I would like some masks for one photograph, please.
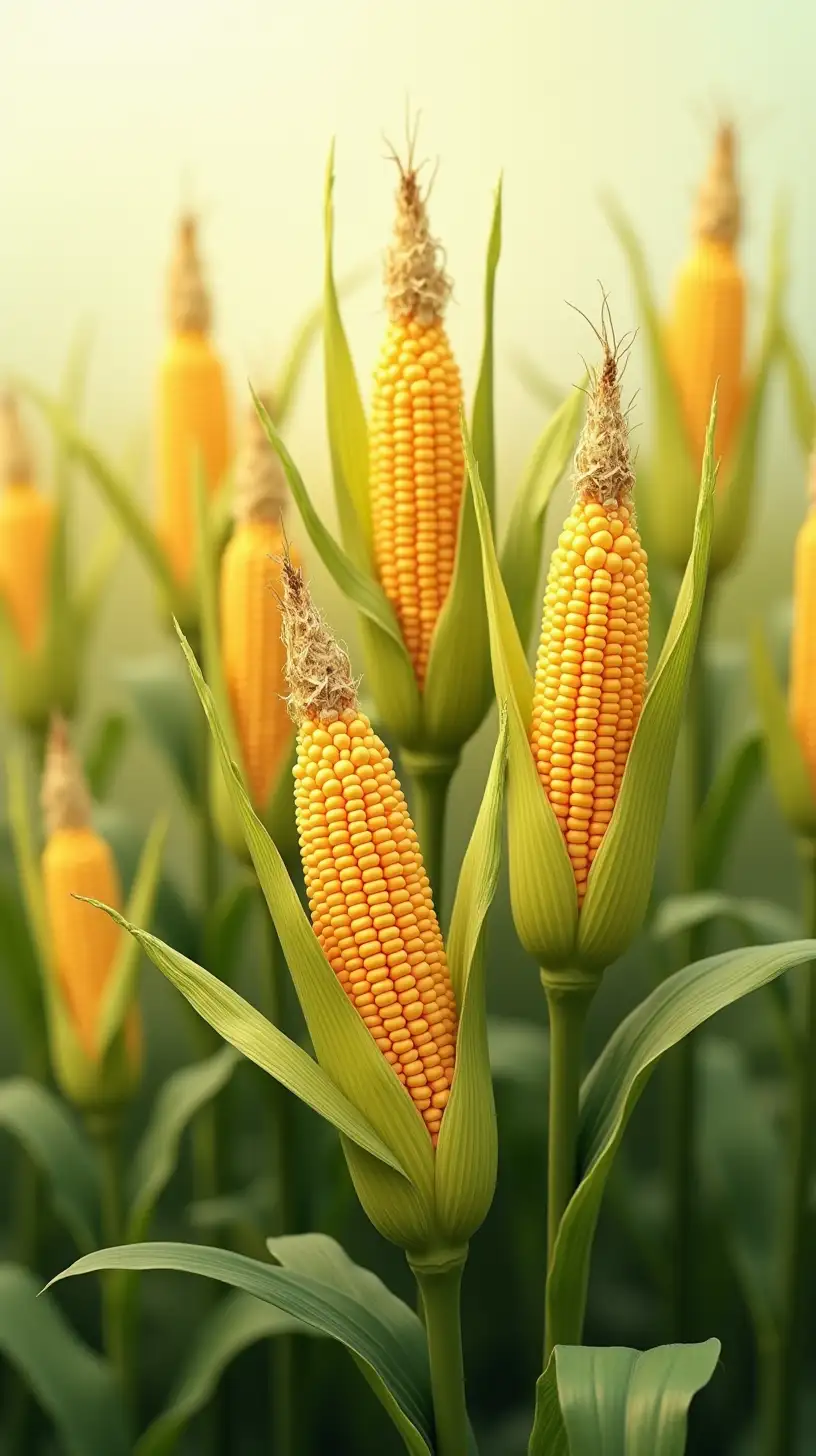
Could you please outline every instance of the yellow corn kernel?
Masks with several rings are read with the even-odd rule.
[[[794,606],[791,648],[789,701],[791,721],[816,791],[816,504],[816,458],[811,463],[812,498],[810,508],[797,536],[794,559]]]
[[[160,364],[157,395],[158,533],[170,558],[177,580],[184,585],[191,580],[195,551],[194,469],[198,460],[211,493],[220,486],[228,463],[230,442],[227,394],[222,363],[209,338],[210,304],[201,275],[194,220],[185,217],[180,228],[177,254],[171,270],[168,295],[170,332]]]
[[[335,719],[307,719],[299,729],[295,800],[300,845],[313,926],[330,964],[378,1045],[409,1092],[435,1143],[453,1076],[457,1015],[444,947],[416,834],[390,757],[365,716],[351,708]]]
[[[50,564],[54,525],[54,509],[52,501],[40,494],[34,482],[32,461],[14,399],[7,394],[0,398],[0,579],[0,591],[24,649],[32,653],[39,644],[44,628],[48,605]]]
[[[464,472],[459,416],[463,390],[441,315],[451,287],[440,262],[438,244],[430,237],[425,201],[418,188],[415,171],[401,172],[394,240],[388,256],[386,275],[389,322],[375,375],[370,424],[370,482],[375,554],[380,581],[396,613],[421,688],[424,684],[432,635],[453,577]]]
[[[647,662],[649,602],[646,554],[639,539],[631,497],[633,481],[625,420],[621,410],[616,356],[607,349],[604,333],[605,363],[590,392],[586,421],[576,457],[576,489],[574,503],[552,556],[544,599],[540,644],[537,659],[530,741],[539,776],[561,828],[575,876],[579,904],[583,902],[590,869],[612,815],[643,702]]]
[[[719,456],[727,456],[735,441],[744,403],[745,279],[736,254],[740,205],[734,169],[734,137],[732,128],[724,125],[719,131],[710,170],[699,197],[694,250],[679,271],[667,332],[667,350],[686,424],[694,461],[699,469],[702,459],[714,388],[718,382],[718,410],[715,450]]]

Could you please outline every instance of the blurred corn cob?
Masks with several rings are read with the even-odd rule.
[[[286,560],[283,569],[283,605],[290,711],[298,729],[295,800],[302,857],[313,926],[331,967],[420,1112],[435,1144],[452,1081],[458,1018],[446,956],[417,837],[388,752],[360,709],[348,659],[314,608],[300,572]]]
[[[199,461],[209,492],[214,493],[221,484],[228,462],[230,443],[227,395],[222,363],[210,340],[211,304],[201,271],[195,219],[187,215],[181,219],[168,279],[167,312],[169,335],[159,369],[157,411],[158,473],[158,533],[180,585],[188,585],[192,574],[195,550],[194,471]]]
[[[281,632],[281,561],[284,551],[282,516],[286,503],[286,485],[282,467],[253,405],[248,414],[244,444],[236,463],[233,500],[235,528],[223,554],[220,572],[220,638],[225,680],[241,748],[250,793],[255,809],[263,813],[280,770],[282,756],[291,744],[291,727],[285,700],[285,653]]]
[[[44,497],[37,488],[32,457],[19,415],[17,403],[11,394],[0,394],[0,590],[25,653],[33,653],[41,641],[47,616],[49,574],[55,515],[52,501]]]
[[[672,308],[667,324],[667,349],[690,441],[695,468],[700,469],[714,386],[718,383],[717,455],[726,456],[733,445],[744,404],[743,368],[745,321],[745,280],[735,251],[741,224],[741,204],[735,169],[735,137],[732,125],[722,124],[718,130],[710,165],[699,192],[694,223],[694,248],[678,274]]]
[[[42,859],[43,888],[55,971],[76,1039],[90,1062],[97,1060],[99,1019],[108,983],[120,947],[121,931],[111,919],[75,897],[84,895],[120,910],[122,901],[118,874],[109,845],[92,827],[90,797],[64,722],[58,718],[53,721],[47,746],[42,785],[42,806],[47,837]],[[132,1078],[138,1075],[141,1034],[137,1009],[131,1007],[126,1027],[126,1043]]]
[[[601,337],[605,363],[591,382],[586,419],[575,460],[574,503],[551,559],[545,596],[534,691],[531,744],[539,775],[565,838],[581,905],[590,869],[612,815],[644,698],[648,643],[649,595],[645,554],[639,538],[632,499],[634,476],[630,458],[627,423],[621,407],[618,346],[610,348],[605,325]]]
[[[445,273],[440,246],[430,234],[426,203],[410,155],[406,170],[401,165],[394,236],[386,257],[385,280],[389,321],[374,380],[370,428],[370,482],[375,555],[381,583],[396,612],[420,688],[424,685],[431,639],[453,575],[464,470],[459,421],[462,392],[459,373],[442,320],[451,285]]]

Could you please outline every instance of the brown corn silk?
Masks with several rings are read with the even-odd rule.
[[[286,560],[283,567],[283,609],[290,711],[298,729],[295,780],[296,816],[312,924],[327,958],[347,994],[418,1109],[435,1144],[452,1083],[457,1027],[457,1012],[444,946],[417,837],[390,755],[360,707],[347,656],[315,609],[300,571]]]
[[[618,353],[608,345],[605,327],[602,336],[604,363],[590,385],[586,419],[575,460],[573,504],[551,559],[544,600],[540,642],[537,659],[530,741],[540,780],[556,815],[574,871],[579,904],[584,900],[590,869],[612,815],[643,701],[647,664],[649,601],[646,555],[639,538],[632,499],[633,477],[626,420],[621,407]]]
[[[459,419],[462,392],[459,371],[452,354],[443,318],[450,289],[438,243],[430,235],[426,203],[410,158],[407,169],[400,168],[394,236],[386,257],[385,278],[388,325],[375,374],[370,423],[370,485],[376,565],[383,589],[394,607],[420,688],[424,683],[432,635],[453,577],[464,471]]]

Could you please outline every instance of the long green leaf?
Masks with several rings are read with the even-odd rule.
[[[777,677],[769,649],[761,629],[757,626],[751,636],[751,652],[754,688],[764,735],[771,781],[782,812],[792,826],[808,837],[816,833],[816,795],[802,751],[789,717],[788,706]]]
[[[708,429],[692,551],[678,596],[670,627],[636,728],[613,815],[589,874],[586,896],[579,920],[578,946],[581,957],[604,968],[626,949],[646,917],[689,676],[696,646],[705,595],[711,547],[715,482],[714,437],[716,414],[716,395]]]
[[[163,652],[126,663],[119,672],[141,725],[167,762],[180,787],[189,801],[194,804],[203,790],[197,752],[198,712],[188,675],[180,670],[176,655]]]
[[[132,1438],[118,1386],[110,1366],[78,1339],[54,1301],[38,1294],[39,1283],[28,1271],[10,1264],[0,1265],[0,1349],[29,1385],[38,1402],[49,1417],[68,1456],[132,1456]]]
[[[405,1329],[397,1331],[368,1300],[352,1295],[319,1278],[287,1268],[273,1267],[225,1250],[183,1244],[159,1243],[126,1246],[99,1251],[77,1261],[57,1279],[109,1269],[154,1269],[175,1270],[214,1279],[274,1305],[317,1331],[342,1343],[375,1372],[431,1451],[430,1378],[420,1386],[406,1357]]]
[[[787,376],[788,388],[792,417],[800,445],[807,456],[811,453],[816,435],[816,407],[805,361],[801,352],[787,325],[781,325],[779,332],[779,344],[782,360]]]
[[[752,941],[776,941],[795,938],[801,933],[801,919],[784,907],[774,903],[755,899],[730,896],[717,890],[705,890],[694,893],[669,897],[659,905],[650,927],[652,936],[659,941],[667,941],[692,928],[720,919],[731,921]]]
[[[100,1008],[97,1029],[97,1050],[100,1061],[104,1058],[122,1029],[129,1010],[136,996],[140,957],[138,944],[131,938],[123,936],[106,985]],[[126,917],[140,923],[150,923],[157,891],[163,850],[167,829],[167,820],[160,819],[153,826],[146,840],[126,908]]]
[[[115,709],[106,713],[97,723],[92,740],[84,755],[84,771],[89,790],[93,799],[99,802],[105,798],[116,773],[129,737],[130,722],[125,714]]]
[[[279,426],[283,427],[290,412],[311,350],[317,339],[322,335],[325,309],[322,298],[303,318],[292,339],[286,358],[277,375],[271,393],[274,406],[273,413]],[[349,295],[370,278],[372,271],[371,265],[361,265],[347,273],[338,282],[337,289],[338,295]]]
[[[423,699],[427,735],[435,748],[456,751],[475,733],[489,707],[492,694],[489,641],[479,534],[471,492],[465,491],[461,505],[453,579],[433,632]],[[483,351],[473,406],[472,439],[485,495],[492,514],[495,492],[494,349],[494,316],[495,280],[501,249],[502,197],[500,182],[496,192],[486,266]]]
[[[583,1175],[562,1220],[548,1278],[547,1303],[556,1343],[580,1343],[594,1233],[606,1182],[630,1115],[659,1057],[720,1010],[816,955],[816,941],[801,940],[777,945],[732,951],[695,963],[667,978],[616,1030],[583,1085],[580,1121],[580,1159]]]
[[[16,1077],[0,1082],[0,1125],[18,1140],[45,1177],[57,1215],[69,1231],[79,1249],[86,1252],[98,1245],[100,1184],[97,1166],[92,1150],[66,1104],[40,1084],[25,1077]]]
[[[436,1154],[437,1205],[448,1238],[466,1241],[486,1216],[494,1194],[497,1172],[498,1144],[487,1032],[484,931],[486,919],[496,891],[501,857],[502,818],[507,751],[507,714],[502,706],[496,748],[478,817],[462,864],[448,938],[448,959],[460,1017],[453,1085],[441,1127]]]
[[[532,1456],[644,1456],[682,1456],[686,1448],[688,1409],[694,1396],[711,1380],[720,1355],[720,1342],[714,1338],[702,1344],[663,1346],[643,1352],[617,1347],[599,1348],[559,1345],[538,1384],[535,1425],[528,1450]],[[560,1431],[553,1401],[554,1385],[564,1429]]]
[[[714,886],[721,874],[736,831],[749,799],[760,779],[764,760],[762,737],[756,729],[750,728],[738,738],[720,764],[697,819],[695,827],[695,879],[700,886]]]
[[[496,699],[506,704],[508,719],[508,839],[510,863],[510,888],[514,920],[521,941],[533,955],[544,941],[564,958],[558,962],[566,965],[574,946],[577,916],[575,880],[559,825],[541,786],[527,738],[532,709],[532,681],[497,560],[487,503],[481,488],[477,464],[465,430],[465,454],[480,533]]]
[[[131,1204],[128,1220],[128,1239],[135,1243],[145,1238],[156,1203],[175,1170],[183,1133],[198,1112],[222,1091],[232,1075],[239,1059],[235,1050],[225,1046],[208,1059],[180,1069],[169,1077],[157,1095],[148,1126],[135,1153],[130,1176]]]

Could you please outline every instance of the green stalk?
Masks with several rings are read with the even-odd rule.
[[[120,1148],[121,1123],[117,1113],[99,1113],[88,1115],[88,1129],[97,1149],[100,1163],[103,1239],[108,1246],[119,1246],[125,1239]],[[103,1319],[103,1336],[105,1352],[118,1377],[126,1399],[131,1397],[128,1343],[127,1336],[128,1312],[128,1283],[123,1271],[107,1271],[102,1277]]]
[[[692,1034],[680,1041],[669,1063],[668,1100],[668,1173],[671,1215],[673,1220],[669,1277],[670,1322],[671,1338],[682,1343],[694,1339],[695,1158],[697,1113],[696,1080],[696,1040]],[[695,840],[698,818],[707,790],[709,774],[706,735],[704,666],[708,612],[704,610],[690,679],[684,730],[683,756],[684,760],[684,821],[682,843],[681,891],[691,893],[698,887],[695,857]],[[680,965],[690,964],[704,955],[705,932],[702,927],[692,927],[681,940]]]
[[[797,1053],[792,1102],[791,1180],[783,1249],[781,1319],[770,1389],[768,1456],[790,1456],[796,1448],[798,1398],[806,1331],[806,1314],[810,1301],[806,1280],[807,1254],[810,1238],[809,1192],[813,1168],[813,1132],[816,1113],[816,962],[799,971],[802,983],[802,1016],[796,1039]],[[805,863],[804,902],[806,934],[816,935],[816,844],[809,842],[801,846]]]
[[[547,1264],[550,1268],[560,1223],[576,1186],[577,1141],[583,1038],[587,1015],[595,987],[556,984],[547,972],[541,972],[547,998],[550,1034],[547,1219]],[[558,1338],[547,1310],[545,1321],[544,1366]]]
[[[469,1425],[466,1405],[461,1331],[460,1292],[464,1260],[459,1260],[453,1265],[440,1269],[412,1265],[419,1289],[428,1343],[436,1438],[434,1449],[438,1456],[469,1456]]]
[[[411,786],[410,800],[416,830],[438,915],[441,920],[444,888],[444,854],[447,799],[451,781],[459,762],[459,756],[439,756],[403,751],[401,758]]]

